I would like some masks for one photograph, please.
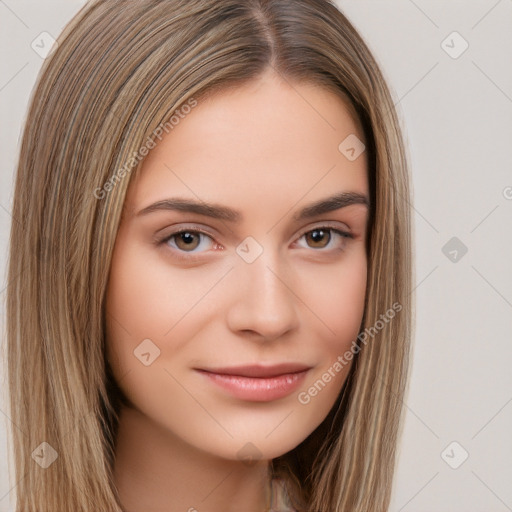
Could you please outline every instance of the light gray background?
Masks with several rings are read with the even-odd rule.
[[[512,350],[512,249],[512,0],[447,1],[407,0],[338,0],[338,4],[360,31],[381,65],[394,95],[409,150],[413,177],[415,215],[417,320],[410,391],[405,401],[407,412],[390,512],[512,512],[512,373],[510,369]],[[83,2],[70,0],[52,1],[0,0],[0,40],[1,62],[0,89],[0,132],[2,167],[0,175],[0,255],[2,262],[0,300],[5,303],[5,267],[9,235],[13,176],[28,99],[43,59],[32,50],[31,43],[44,30],[56,37]],[[7,399],[3,383],[0,404],[0,512],[11,510],[16,483],[7,474]],[[457,31],[470,47],[455,59],[465,42],[452,32]],[[455,236],[455,245],[442,249]],[[461,242],[468,248],[461,258]],[[466,452],[469,457],[456,469],[451,468],[461,463]],[[5,315],[2,307],[2,330]]]

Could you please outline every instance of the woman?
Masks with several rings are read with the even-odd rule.
[[[86,5],[59,36],[58,45],[43,66],[27,119],[16,178],[9,268],[8,313],[8,362],[13,442],[18,511],[227,511],[385,511],[389,503],[408,364],[411,323],[411,263],[408,172],[400,129],[390,94],[376,63],[360,36],[337,8],[326,0],[179,0],[95,1]]]

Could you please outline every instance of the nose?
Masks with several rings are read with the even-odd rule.
[[[252,263],[240,261],[232,276],[236,289],[227,317],[229,328],[234,332],[249,332],[257,339],[264,341],[272,341],[297,328],[299,319],[297,309],[299,300],[297,291],[286,269],[270,254],[271,250],[266,250]]]

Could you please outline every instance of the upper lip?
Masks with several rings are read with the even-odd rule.
[[[200,370],[209,372],[219,374],[249,377],[265,378],[288,374],[301,372],[309,369],[312,367],[299,363],[284,363],[270,366],[254,365],[236,366],[217,368],[197,368]]]

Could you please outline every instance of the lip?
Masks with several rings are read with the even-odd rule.
[[[275,400],[287,396],[300,386],[311,367],[296,363],[286,363],[270,366],[253,365],[247,366],[236,366],[220,368],[195,369],[212,382],[235,397],[245,400],[262,402]]]
[[[201,368],[198,370],[203,370],[212,373],[223,375],[227,375],[247,377],[265,378],[300,372],[311,369],[306,365],[298,363],[282,363],[270,366],[258,365],[235,366],[215,368]]]

